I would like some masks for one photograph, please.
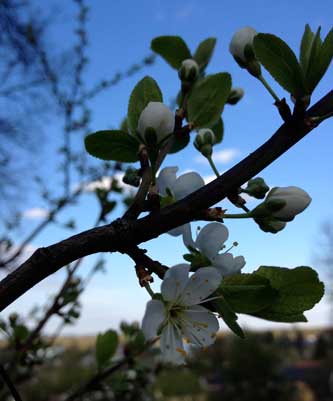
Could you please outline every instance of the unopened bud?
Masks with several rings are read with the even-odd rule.
[[[236,32],[233,37],[231,41],[229,46],[229,50],[232,55],[241,68],[246,68],[253,76],[258,77],[261,75],[261,68],[259,63],[256,59],[253,47],[253,41],[257,33],[253,28],[249,27],[245,27]]]
[[[276,233],[284,229],[287,223],[274,218],[266,217],[268,218],[255,218],[254,221],[259,225],[260,229],[264,231],[265,232]]]
[[[243,97],[244,95],[244,90],[241,88],[233,88],[230,93],[228,98],[227,103],[233,105],[237,104]]]
[[[198,132],[194,141],[194,145],[198,151],[199,150],[204,156],[211,156],[212,154],[212,148],[215,143],[216,140],[214,132],[211,129],[207,128],[203,128],[198,131]]]
[[[152,145],[161,143],[168,135],[172,134],[174,130],[175,121],[175,117],[172,111],[166,106],[160,102],[149,102],[148,104],[142,112],[139,118],[137,130],[141,137],[144,142],[148,145]]]
[[[264,199],[266,194],[269,190],[269,188],[263,179],[259,177],[258,177],[248,181],[248,183],[246,189],[244,190],[243,191],[253,197],[259,199]]]
[[[180,80],[186,82],[191,82],[195,81],[198,77],[199,73],[199,67],[196,61],[192,59],[187,59],[183,61],[179,70],[178,73]]]

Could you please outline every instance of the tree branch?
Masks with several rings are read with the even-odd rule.
[[[46,248],[40,248],[24,263],[15,271],[7,276],[0,284],[0,310],[2,310],[35,285],[64,266],[82,257],[99,252],[109,252],[120,251],[129,246],[134,246],[157,237],[161,234],[193,220],[199,211],[208,208],[222,200],[235,189],[244,184],[263,170],[298,142],[318,125],[310,119],[314,117],[323,117],[333,112],[333,91],[331,91],[310,109],[302,118],[298,116],[283,124],[269,140],[256,150],[221,176],[178,202],[173,204],[136,221],[129,221],[125,219],[119,219],[110,224],[83,232]]]

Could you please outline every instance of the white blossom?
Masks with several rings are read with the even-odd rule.
[[[305,210],[311,202],[311,198],[307,192],[300,188],[293,186],[287,187],[277,187],[272,189],[268,194],[266,198],[265,202],[269,202],[284,201],[285,205],[280,209],[272,213],[272,216],[280,220],[285,221],[291,221],[298,214]]]
[[[221,276],[215,268],[209,267],[200,268],[193,275],[189,277],[190,266],[186,264],[179,264],[169,269],[166,273],[161,286],[161,294],[164,301],[154,299],[148,302],[142,324],[142,329],[146,339],[150,340],[161,334],[160,343],[163,359],[167,362],[178,364],[184,363],[186,354],[184,347],[183,338],[187,342],[195,345],[205,347],[210,345],[215,341],[216,333],[219,328],[218,320],[214,314],[200,304],[207,301],[207,297],[211,295],[219,286],[221,281]]]
[[[198,189],[205,185],[204,179],[196,172],[189,172],[184,174],[177,177],[178,167],[167,167],[161,170],[157,178],[157,183],[159,194],[163,196],[167,195],[168,189],[172,194],[174,200],[177,201],[187,196]],[[173,236],[178,236],[182,235],[184,241],[190,242],[192,238],[190,224],[188,223],[169,231],[168,233]]]
[[[241,60],[246,63],[247,61],[244,52],[246,45],[251,45],[252,47],[254,37],[257,35],[257,31],[250,27],[244,27],[238,31],[234,34],[230,43],[229,48],[230,53],[235,57],[239,58]]]
[[[174,113],[166,106],[160,102],[149,102],[142,112],[139,118],[137,130],[141,135],[144,140],[146,140],[146,129],[152,129],[155,131],[157,139],[157,143],[159,143],[174,131],[175,119]]]
[[[245,260],[243,256],[234,257],[230,252],[219,253],[224,247],[224,245],[228,238],[229,234],[227,227],[221,223],[214,222],[207,225],[201,229],[194,243],[195,247],[211,262],[212,267],[214,267],[219,271],[222,276],[226,276],[239,273],[245,264]]]

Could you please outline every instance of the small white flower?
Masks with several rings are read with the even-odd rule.
[[[137,130],[141,135],[144,140],[146,140],[146,133],[147,129],[153,129],[155,132],[157,140],[157,143],[159,143],[174,131],[175,119],[174,113],[166,106],[160,102],[149,102],[148,104],[142,112],[139,118]]]
[[[197,249],[205,256],[209,259],[213,267],[217,269],[223,277],[234,274],[239,273],[245,264],[245,260],[243,256],[234,257],[231,253],[226,252],[221,254],[219,253],[224,247],[224,243],[227,241],[229,234],[227,227],[221,223],[214,222],[207,225],[201,229],[194,244]]]
[[[190,266],[186,264],[179,264],[169,269],[165,275],[164,279],[161,286],[161,293],[164,301],[156,300],[152,300],[147,303],[146,309],[142,324],[142,330],[147,340],[154,338],[161,333],[160,344],[163,358],[166,362],[170,362],[176,364],[184,364],[186,353],[184,349],[183,338],[188,342],[195,345],[205,347],[210,345],[215,341],[216,333],[219,328],[218,321],[214,314],[200,304],[206,301],[208,296],[212,294],[219,286],[221,281],[221,276],[215,268],[207,267],[199,269],[189,278],[189,272]]]
[[[235,33],[230,43],[229,48],[230,53],[235,57],[240,59],[241,60],[245,63],[247,62],[244,52],[246,45],[251,45],[252,47],[254,37],[257,35],[257,31],[250,27],[244,27]]]
[[[193,172],[189,172],[182,175],[177,178],[176,174],[178,170],[178,167],[167,167],[161,170],[157,178],[157,183],[159,194],[163,196],[167,196],[167,189],[171,192],[175,200],[177,201],[187,196],[198,189],[205,185],[203,178],[197,173]],[[191,235],[191,231],[190,224],[188,223],[169,231],[168,233],[173,236],[178,236],[183,235],[183,240],[187,242],[193,243]]]
[[[269,203],[279,201],[284,201],[285,205],[280,209],[272,213],[272,216],[280,220],[285,221],[291,221],[298,214],[305,210],[311,202],[311,198],[307,192],[300,188],[293,186],[287,187],[277,187],[272,189],[268,194],[265,201]]]

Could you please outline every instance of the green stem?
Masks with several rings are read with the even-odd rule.
[[[251,212],[247,213],[231,214],[223,214],[223,219],[226,218],[240,219],[245,218],[252,218]]]
[[[276,102],[279,102],[280,100],[276,93],[275,93],[271,87],[262,75],[260,75],[259,74],[258,79],[264,86],[272,96]]]
[[[155,294],[151,288],[148,282],[147,284],[146,282],[145,286],[144,286],[147,291],[151,297],[152,298],[153,298]]]
[[[220,177],[220,175],[213,161],[211,156],[206,156],[207,159],[213,171],[217,177]]]

